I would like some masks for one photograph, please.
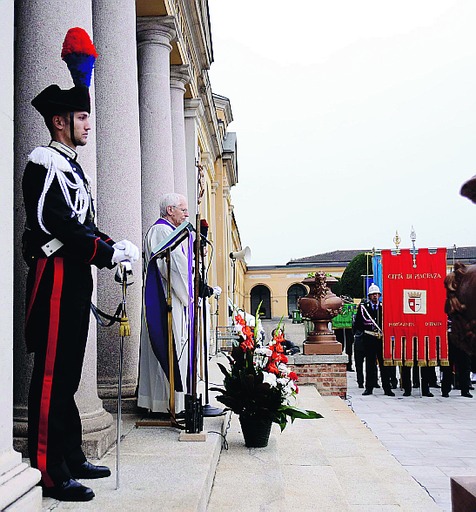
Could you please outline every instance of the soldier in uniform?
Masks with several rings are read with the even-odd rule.
[[[133,262],[139,258],[139,249],[127,240],[115,244],[111,238],[99,231],[94,222],[94,211],[89,180],[77,161],[77,147],[86,145],[90,128],[90,99],[88,86],[79,85],[64,91],[57,85],[50,85],[32,100],[32,105],[43,117],[52,138],[49,146],[36,148],[30,155],[24,172],[22,184],[26,216],[26,227],[23,237],[23,255],[29,267],[26,291],[25,337],[28,351],[34,353],[34,363],[28,402],[28,440],[31,465],[41,470],[43,495],[66,501],[90,501],[95,493],[75,478],[102,478],[110,475],[110,469],[104,466],[96,466],[87,461],[81,447],[82,431],[80,416],[74,398],[80,381],[89,325],[91,295],[93,287],[91,266],[112,268],[116,263],[127,260]]]
[[[368,395],[372,394],[377,381],[377,370],[376,361],[379,363],[382,387],[386,396],[396,396],[391,387],[390,374],[387,367],[384,366],[383,357],[382,314],[382,305],[379,299],[381,295],[379,287],[372,283],[368,291],[368,300],[363,300],[358,307],[354,325],[354,331],[362,334],[365,356],[365,364],[366,370],[364,395]]]

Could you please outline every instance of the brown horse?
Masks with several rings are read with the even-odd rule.
[[[448,274],[445,279],[445,285],[447,292],[447,296],[445,306],[445,310],[451,322],[449,336],[451,342],[470,355],[476,355],[476,265],[467,265],[457,262],[455,264],[454,271]],[[474,176],[462,185],[460,192],[461,195],[476,203],[476,176]]]
[[[456,261],[454,271],[447,275],[444,282],[447,292],[447,296],[445,304],[445,310],[451,323],[449,333],[450,341],[465,352],[471,355],[476,355],[476,265],[466,265]]]

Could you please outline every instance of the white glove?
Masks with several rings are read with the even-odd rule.
[[[213,293],[216,298],[219,298],[222,292],[222,291],[221,287],[217,286],[216,286],[214,287],[213,288]]]
[[[128,260],[132,263],[138,260],[140,253],[138,248],[131,242],[127,240],[123,240],[113,245],[114,253],[112,259],[112,263],[118,263],[122,261]]]

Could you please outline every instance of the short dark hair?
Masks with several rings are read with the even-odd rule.
[[[47,128],[51,136],[55,135],[54,134],[54,128],[53,124],[52,119],[54,116],[58,116],[63,117],[68,123],[70,118],[68,112],[56,112],[58,113],[53,113],[48,115],[44,117],[44,121]]]

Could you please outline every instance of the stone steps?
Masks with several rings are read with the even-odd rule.
[[[336,397],[321,397],[312,385],[301,387],[299,406],[320,412],[325,418],[317,420],[297,420],[280,434],[278,426],[274,424],[268,448],[251,449],[245,448],[237,416],[232,417],[227,436],[229,450],[221,452],[207,512],[220,512],[228,510],[254,510],[285,511],[290,507],[302,511],[374,511],[397,511],[428,512],[441,510],[426,492],[391,455],[369,429],[365,427],[344,401]]]

